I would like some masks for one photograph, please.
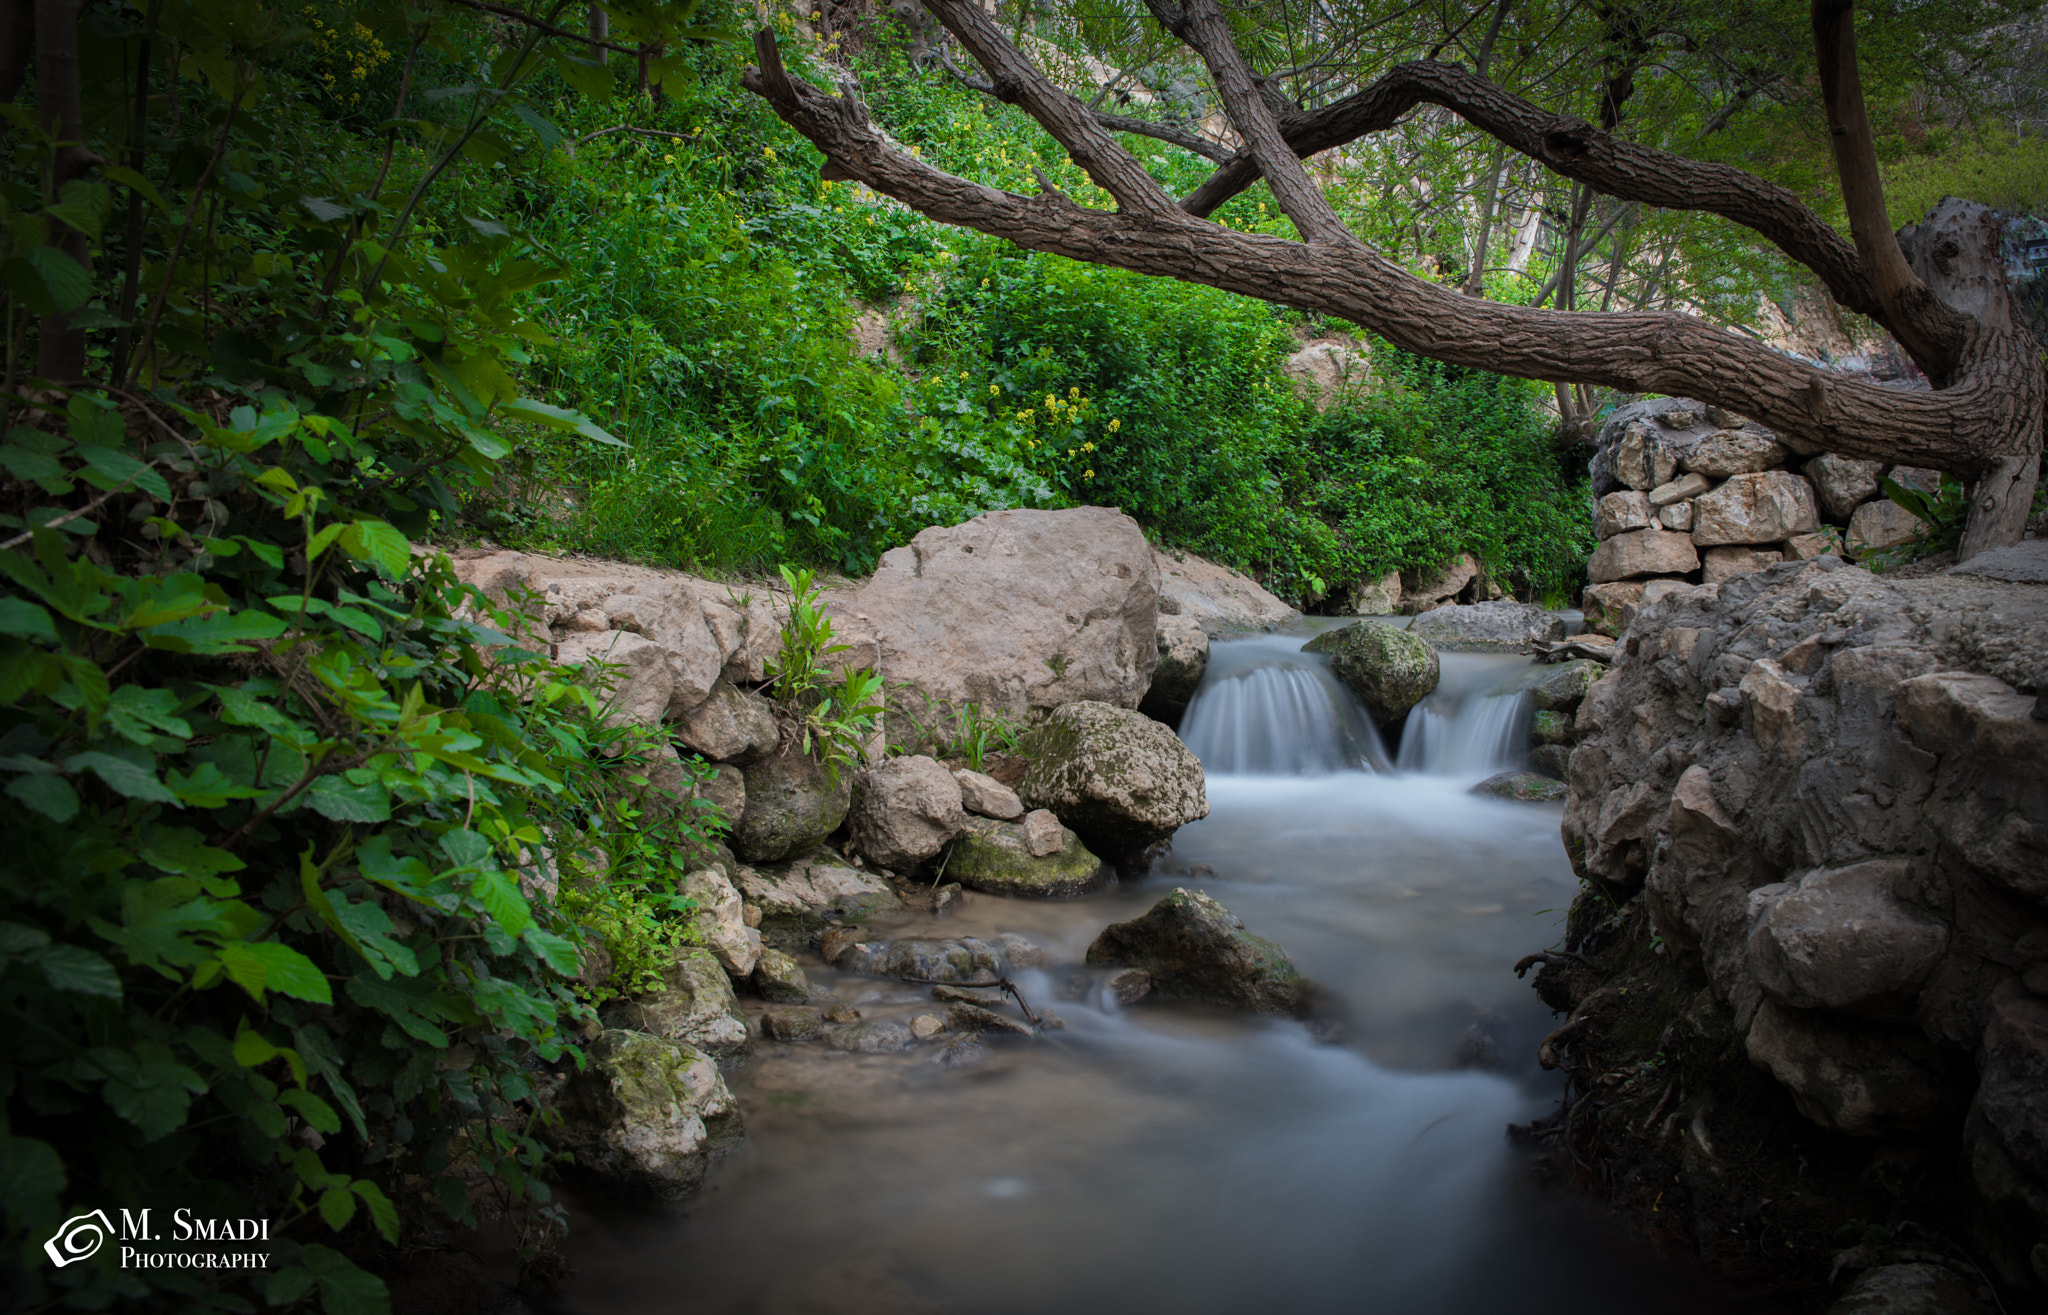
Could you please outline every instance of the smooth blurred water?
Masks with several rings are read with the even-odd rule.
[[[1337,769],[1351,749],[1372,756],[1338,706],[1314,753],[1291,754],[1245,707],[1314,722],[1329,687],[1269,637],[1214,645],[1202,697],[1213,720],[1187,726],[1209,769],[1210,816],[1178,833],[1171,858],[1146,879],[1068,902],[1014,901],[970,894],[958,915],[913,920],[894,935],[1026,934],[1061,966],[1017,975],[1034,1007],[1063,1016],[1067,1030],[993,1051],[981,1067],[940,1069],[930,1048],[874,1057],[768,1044],[728,1076],[749,1120],[749,1141],[681,1216],[641,1216],[583,1197],[568,1256],[580,1274],[562,1301],[567,1311],[623,1315],[651,1312],[1116,1313],[1370,1312],[1374,1315],[1593,1314],[1731,1309],[1727,1296],[1636,1251],[1565,1194],[1537,1194],[1503,1127],[1552,1108],[1559,1087],[1533,1064],[1536,1042],[1555,1023],[1510,965],[1555,941],[1575,883],[1558,837],[1559,809],[1470,796],[1470,773],[1394,773]],[[1320,1045],[1301,1024],[1152,1001],[1121,1010],[1079,963],[1104,924],[1136,916],[1177,884],[1204,889],[1290,955],[1341,1007],[1348,1039]],[[814,977],[872,1019],[933,1011],[927,988],[813,969]],[[1515,659],[1447,662],[1448,726],[1502,691]],[[1271,664],[1284,673],[1262,692],[1246,679]]]

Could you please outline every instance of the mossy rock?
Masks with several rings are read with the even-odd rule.
[[[1323,634],[1303,645],[1303,651],[1328,655],[1332,672],[1360,698],[1375,721],[1384,726],[1396,723],[1436,688],[1440,678],[1440,665],[1436,649],[1424,640],[1391,625],[1374,621],[1361,621]]]
[[[1206,894],[1177,888],[1139,918],[1107,926],[1087,950],[1086,963],[1098,966],[1128,966],[1145,970],[1158,993],[1252,1013],[1302,1016],[1307,1011],[1311,987],[1282,948],[1245,930],[1244,923]]]
[[[1202,765],[1172,730],[1136,711],[1096,701],[1080,701],[1061,706],[1022,739],[1017,749],[1031,764],[1014,788],[1027,809],[1048,809],[1092,851],[1118,864],[1134,861],[1148,846],[1168,838],[1181,826],[1208,815]]]
[[[1064,845],[1057,852],[1041,857],[1032,855],[1025,842],[1023,824],[976,817],[970,818],[967,830],[955,841],[944,867],[945,876],[968,889],[1005,896],[1043,899],[1073,896],[1101,888],[1108,880],[1111,872],[1072,830],[1064,831]]]
[[[1570,712],[1582,701],[1594,683],[1607,673],[1608,666],[1590,659],[1579,659],[1557,666],[1533,687],[1534,700],[1539,711]]]
[[[1558,745],[1570,743],[1574,733],[1572,716],[1559,712],[1539,709],[1532,714],[1529,739],[1533,745]]]
[[[749,864],[778,860],[807,851],[837,830],[845,819],[851,803],[851,771],[840,771],[834,779],[817,761],[794,746],[785,746],[781,751],[745,766],[745,809],[731,837],[732,849]]]
[[[1528,771],[1512,771],[1497,774],[1472,787],[1471,794],[1522,802],[1559,802],[1565,799],[1569,789],[1562,781]]]

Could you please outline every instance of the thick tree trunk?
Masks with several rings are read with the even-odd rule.
[[[1278,113],[1257,91],[1211,0],[1192,0],[1181,10],[1150,0],[1164,22],[1204,55],[1246,149],[1201,189],[1215,200],[1262,175],[1307,242],[1232,231],[1199,218],[1197,198],[1177,204],[1080,102],[1051,84],[972,0],[925,0],[989,75],[995,96],[1030,112],[1119,207],[1115,212],[1082,207],[1050,187],[1028,198],[943,173],[897,150],[873,128],[854,93],[836,98],[786,74],[769,32],[756,37],[762,67],[748,70],[743,83],[827,155],[829,176],[856,179],[934,218],[989,233],[1031,249],[1201,284],[1352,320],[1419,354],[1470,367],[1549,381],[1692,397],[1755,417],[1797,449],[1943,469],[1972,481],[1993,476],[2001,461],[2037,455],[2048,385],[2032,338],[1978,320],[1935,298],[1880,297],[1853,245],[1786,191],[1751,175],[1626,143],[1581,122],[1546,113],[1451,65],[1403,64],[1364,92],[1315,115]],[[1481,301],[1418,279],[1363,245],[1340,223],[1298,157],[1387,125],[1416,103],[1437,103],[1568,178],[1625,201],[1715,213],[1751,227],[1821,276],[1837,301],[1954,353],[1938,391],[1897,390],[1823,370],[1680,313],[1575,314]]]

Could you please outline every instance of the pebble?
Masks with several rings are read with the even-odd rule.
[[[934,1014],[922,1014],[913,1018],[910,1023],[911,1031],[920,1040],[928,1039],[945,1030],[946,1026],[945,1022]]]

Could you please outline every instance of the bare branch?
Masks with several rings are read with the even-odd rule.
[[[1150,173],[1103,128],[1084,104],[1049,81],[1007,38],[977,0],[924,0],[927,7],[991,75],[993,95],[999,100],[1020,105],[1050,133],[1095,183],[1113,196],[1124,210],[1139,214],[1157,214],[1176,209],[1172,200]]]
[[[1098,123],[1108,130],[1152,138],[1202,156],[1220,164],[1230,159],[1234,152],[1222,144],[1170,125],[1108,112],[1097,108],[1099,98],[1087,106]],[[992,82],[977,78],[961,70],[946,51],[937,51],[942,68],[962,86],[981,94],[993,96],[996,91]],[[1111,88],[1106,85],[1103,90],[1106,94]]]
[[[1357,245],[1357,240],[1337,216],[1326,195],[1311,180],[1285,138],[1274,109],[1254,81],[1214,0],[1187,0],[1180,13],[1183,26],[1177,31],[1205,60],[1231,120],[1245,140],[1249,151],[1282,208],[1312,244]],[[1155,12],[1163,13],[1164,5],[1155,5]]]

